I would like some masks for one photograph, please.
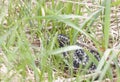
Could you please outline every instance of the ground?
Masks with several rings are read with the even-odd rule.
[[[120,17],[120,0],[75,0],[71,1],[67,0],[43,0],[39,1],[35,0],[28,1],[30,0],[1,0],[0,3],[0,61],[0,82],[19,82],[23,81],[28,82],[39,82],[41,81],[46,82],[50,81],[51,82],[71,82],[71,80],[77,82],[84,80],[87,82],[91,81],[98,82],[102,81],[105,82],[119,82],[120,78],[120,57]],[[94,61],[97,67],[96,72],[89,74],[84,73],[83,71],[79,73],[79,72],[74,76],[71,69],[72,63],[70,63],[72,60],[68,62],[66,60],[62,55],[67,52],[69,54],[73,56],[74,50],[82,48],[86,54],[90,56],[91,61]],[[57,38],[58,34],[63,34],[69,38],[69,43],[65,46],[60,47]],[[99,62],[95,61],[95,58],[91,56],[90,51],[91,49],[99,53],[101,58]],[[69,65],[68,72],[70,73],[66,74],[64,68],[65,64]],[[94,80],[94,76],[99,75],[99,78],[96,80]],[[88,70],[86,66],[85,71]]]

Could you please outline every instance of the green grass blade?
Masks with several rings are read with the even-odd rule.
[[[111,6],[111,0],[105,0],[105,12],[104,25],[104,48],[107,49],[108,47],[109,38],[110,24],[110,14],[111,8],[110,10]]]
[[[117,57],[117,56],[119,52],[115,50],[112,50],[112,55],[111,55],[109,60],[107,62],[103,69],[99,79],[99,82],[101,82],[105,75],[107,71],[108,69],[109,71],[110,64],[115,57]],[[110,75],[109,74],[109,76],[110,76]]]
[[[73,46],[69,46],[57,49],[49,52],[49,53],[54,54],[58,54],[64,52],[71,51],[72,50],[81,49],[81,47],[74,45]]]

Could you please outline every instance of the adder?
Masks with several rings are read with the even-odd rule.
[[[95,71],[97,67],[94,62],[91,62],[89,65],[90,59],[90,58],[88,54],[83,50],[85,49],[78,49],[74,51],[73,58],[73,62],[72,60],[73,65],[73,69],[75,70],[79,68],[81,66],[84,68],[85,67],[89,64],[88,70],[90,70],[86,73],[90,73]],[[69,37],[65,36],[67,35],[59,34],[57,38],[59,45],[59,47],[64,47],[70,45],[70,41]],[[99,60],[101,59],[99,53],[93,50],[90,50],[90,52],[97,61],[101,61]],[[68,52],[64,52],[63,55],[63,57],[65,57],[69,55],[69,53]]]

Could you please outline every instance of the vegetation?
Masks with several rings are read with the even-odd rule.
[[[97,81],[100,82],[106,79],[118,82],[120,81],[120,69],[118,60],[120,53],[120,20],[118,14],[120,11],[119,7],[120,1],[118,0],[70,0],[72,1],[66,0],[30,0],[32,1],[26,0],[2,0],[0,3],[1,4],[0,9],[1,13],[0,18],[0,81],[3,82],[15,82],[13,81],[20,82],[46,82],[44,81],[52,82],[56,82],[59,80],[67,82],[70,80],[77,82],[83,81],[88,82],[94,81],[99,74]],[[77,40],[82,37],[82,42],[90,46],[94,47],[100,53],[101,59],[99,62],[95,61],[97,65],[97,69],[95,73],[87,75],[83,72],[77,73],[74,78],[73,70],[69,69],[71,73],[67,75],[64,72],[64,63],[69,63],[71,68],[71,63],[67,62],[62,56],[62,52],[69,51],[72,56],[72,51],[81,48],[81,46],[75,46]],[[57,34],[64,34],[69,36],[71,45],[61,48],[59,48],[57,40]],[[87,55],[91,55],[88,50],[85,48]],[[111,14],[114,14],[114,21],[112,21]],[[92,56],[91,56],[91,60],[96,60]],[[111,66],[112,61],[114,64],[114,66]],[[115,29],[114,32],[111,28]],[[100,32],[100,35],[96,34]],[[115,74],[112,72],[116,71]],[[116,33],[118,35],[113,35]]]

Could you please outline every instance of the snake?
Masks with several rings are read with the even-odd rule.
[[[82,65],[83,69],[87,66],[90,61],[90,57],[89,56],[84,50],[85,49],[76,49],[73,54],[73,59],[72,57],[73,61],[72,60],[73,65],[72,63],[73,66],[72,66],[74,70],[77,69],[79,69],[80,65],[81,67]],[[70,45],[70,38],[67,36],[63,34],[58,34],[57,41],[58,39],[58,43],[60,48]],[[86,73],[91,73],[96,72],[94,71],[98,68],[97,67],[94,63],[95,62],[91,62],[90,66],[88,68],[88,72]],[[90,52],[97,61],[99,62],[101,58],[100,57],[99,53],[93,50],[90,50]],[[69,56],[67,55],[70,53],[66,52],[63,52],[63,57]]]

